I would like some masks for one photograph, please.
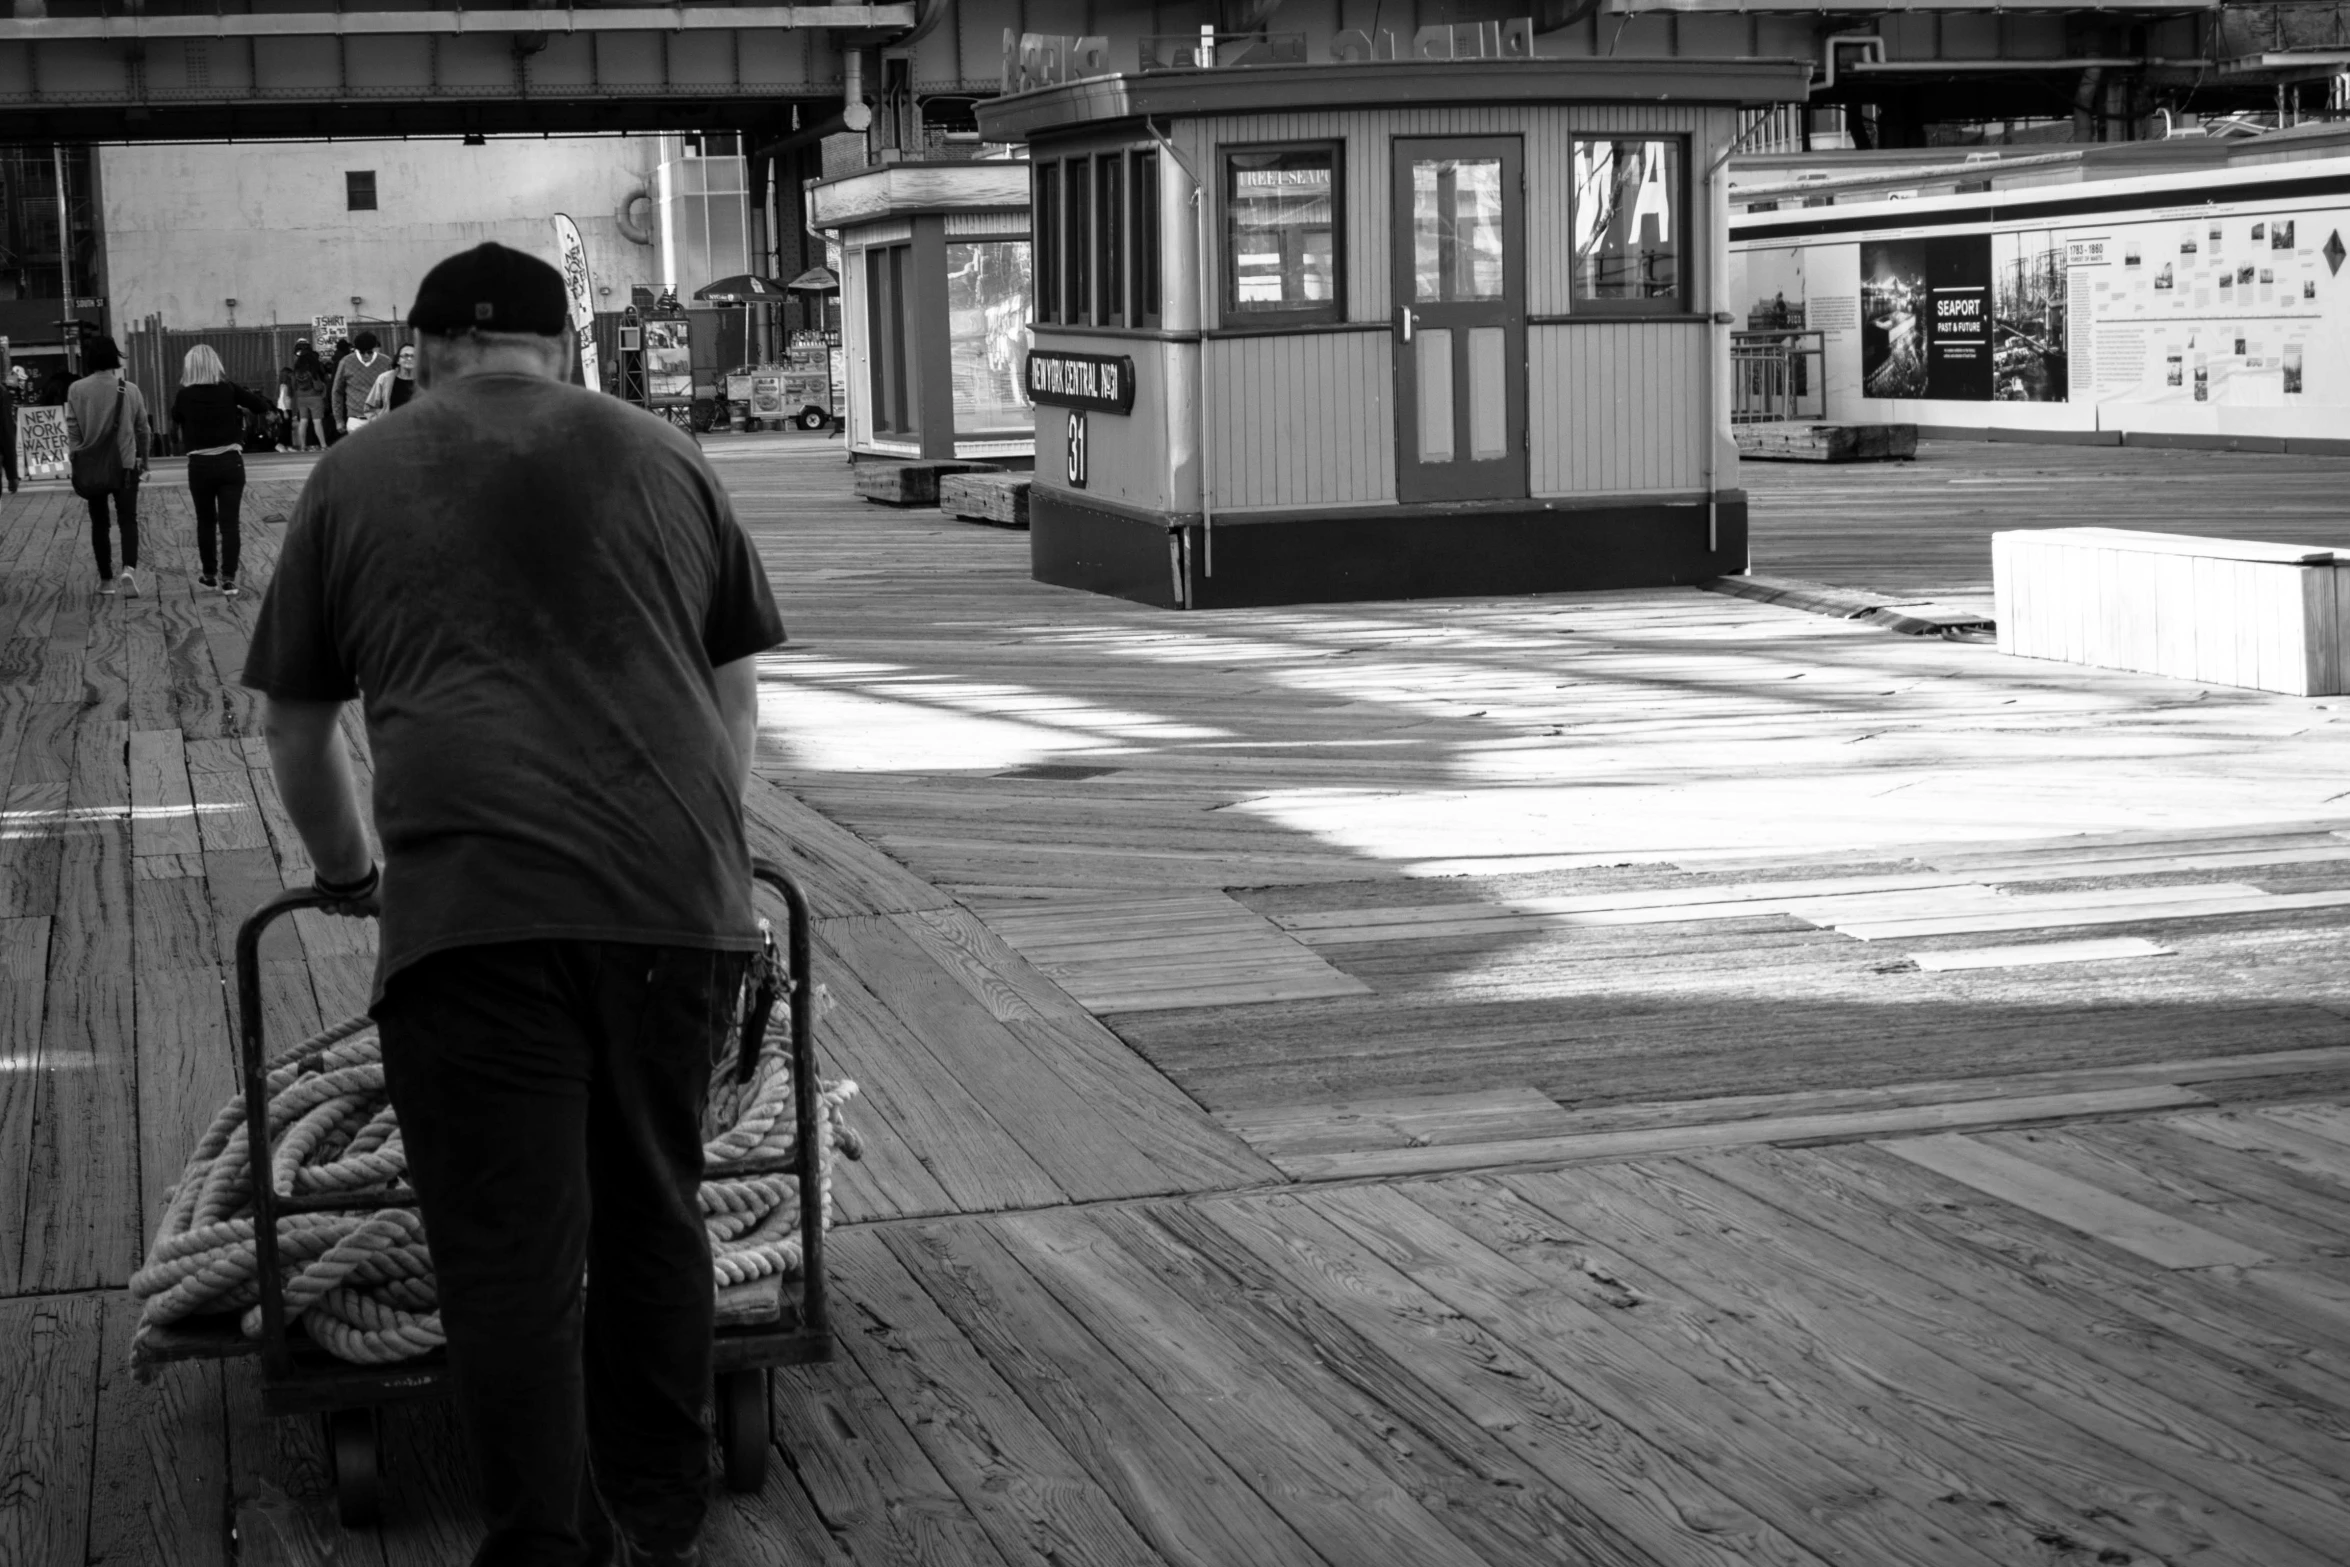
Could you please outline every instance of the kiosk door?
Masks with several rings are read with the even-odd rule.
[[[1397,138],[1393,144],[1393,286],[1396,308],[1397,488],[1403,502],[1521,498],[1528,494],[1526,438],[1526,330],[1523,249],[1524,211],[1521,139],[1510,137]]]

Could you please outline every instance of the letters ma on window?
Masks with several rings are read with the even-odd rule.
[[[1600,314],[1675,314],[1686,310],[1689,259],[1686,142],[1677,138],[1622,138],[1574,137],[1571,149],[1573,259],[1573,311]]]
[[[1155,149],[1113,148],[1082,156],[1040,161],[1033,165],[1036,321],[1077,327],[1156,328],[1160,322],[1159,152]]]
[[[1224,233],[1223,238],[1224,316],[1227,327],[1273,326],[1342,322],[1343,157],[1341,144],[1333,142],[1270,148],[1235,148],[1223,152]]]

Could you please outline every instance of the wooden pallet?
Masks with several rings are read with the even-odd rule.
[[[907,507],[936,505],[939,500],[941,478],[952,475],[1001,472],[991,464],[948,461],[921,461],[917,462],[858,464],[855,475],[855,492],[868,502]]]
[[[1735,427],[1735,436],[1741,457],[1749,459],[1833,463],[1914,459],[1917,448],[1917,432],[1914,424],[1876,424],[1788,421],[1742,424]]]
[[[1032,481],[1028,476],[1009,473],[961,473],[938,480],[940,510],[961,519],[994,523],[1024,529],[1029,526],[1029,493]]]

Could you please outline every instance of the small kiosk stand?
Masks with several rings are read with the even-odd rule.
[[[1332,63],[1302,64],[1303,44],[1253,50],[1270,64],[1199,66],[1217,53],[1142,45],[1143,72],[1070,77],[1108,54],[1100,40],[1024,40],[1008,94],[978,107],[983,137],[1028,142],[1034,174],[1036,317],[1026,380],[1039,414],[1029,522],[1036,579],[1181,608],[1660,585],[1744,570],[1747,516],[1729,418],[1725,189],[1717,180],[1746,108],[1804,98],[1807,67],[1795,61],[1539,59],[1523,22],[1426,29],[1400,59],[1392,35],[1339,34]]]
[[[829,233],[842,246],[841,311],[848,372],[844,399],[846,444],[853,457],[987,461],[1026,467],[1034,452],[1034,412],[1021,386],[1031,300],[1027,165],[1000,159],[893,163],[809,186],[811,226]]]

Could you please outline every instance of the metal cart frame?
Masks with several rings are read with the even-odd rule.
[[[319,1415],[323,1422],[342,1524],[350,1528],[375,1522],[381,1512],[376,1410],[386,1405],[430,1400],[448,1394],[451,1375],[443,1352],[377,1368],[337,1360],[316,1345],[290,1338],[278,1261],[277,1219],[289,1213],[370,1211],[416,1204],[405,1187],[350,1196],[281,1194],[274,1188],[259,954],[260,941],[274,922],[290,913],[335,902],[314,890],[291,890],[265,904],[241,924],[236,941],[240,1067],[254,1169],[255,1238],[261,1332],[258,1341],[241,1338],[234,1321],[168,1329],[151,1336],[148,1353],[157,1360],[259,1356],[263,1412],[272,1415]],[[777,1366],[826,1361],[833,1355],[825,1285],[821,1166],[823,1126],[814,1043],[811,918],[804,892],[778,865],[754,858],[752,876],[779,894],[788,911],[789,1002],[797,1155],[744,1160],[724,1167],[727,1177],[795,1173],[800,1185],[802,1260],[799,1303],[784,1301],[774,1322],[718,1327],[713,1344],[715,1426],[729,1489],[749,1493],[763,1485],[771,1436],[770,1370]],[[738,1075],[749,1079],[774,997],[770,991],[757,998],[744,1022]]]

